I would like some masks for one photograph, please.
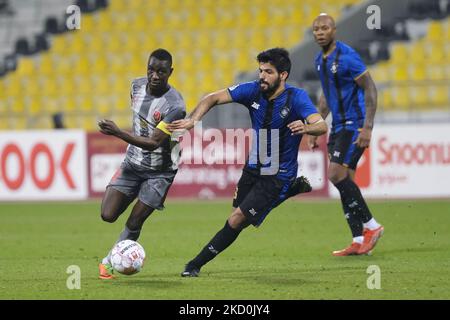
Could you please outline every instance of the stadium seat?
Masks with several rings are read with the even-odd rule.
[[[193,108],[204,94],[232,84],[239,73],[254,70],[256,54],[265,48],[274,46],[293,47],[302,40],[313,19],[323,10],[339,19],[343,7],[361,0],[306,0],[242,1],[238,4],[228,0],[135,0],[131,1],[110,1],[106,9],[93,13],[84,13],[80,30],[52,36],[50,50],[33,57],[20,58],[16,72],[0,79],[0,105],[4,105],[7,96],[16,99],[6,105],[17,115],[26,107],[21,98],[26,87],[26,95],[33,98],[44,95],[50,98],[48,105],[32,101],[27,104],[34,112],[50,112],[56,108],[73,115],[65,119],[68,127],[84,126],[88,129],[96,129],[92,116],[98,114],[120,119],[125,126],[129,126],[129,92],[131,79],[145,75],[148,56],[151,51],[159,47],[167,48],[173,54],[175,71],[170,81],[183,95],[189,111]],[[409,81],[448,81],[449,45],[442,39],[450,39],[448,19],[430,23],[426,37],[411,44],[399,43],[392,47],[392,60],[370,68],[376,82],[387,89],[380,89],[380,101],[386,108],[403,109],[410,107],[409,100],[422,102],[425,96],[434,105],[448,102],[448,95],[443,94],[442,86],[434,89],[434,82],[427,83],[426,95],[421,91],[410,98],[411,92],[403,90],[398,83]],[[48,122],[38,122],[47,127]],[[25,116],[24,126],[29,122]]]
[[[419,110],[448,108],[449,104],[449,90],[448,82],[450,79],[450,46],[442,39],[446,39],[449,33],[449,18],[442,21],[431,21],[428,26],[428,32],[424,37],[409,44],[405,43],[396,43],[391,48],[391,59],[385,62],[379,63],[373,68],[373,74],[375,79],[383,86],[391,88],[392,89],[382,89],[380,103],[386,108],[393,110],[402,110],[410,108]],[[392,101],[388,98],[390,90],[392,94]],[[410,89],[405,91],[408,85]]]

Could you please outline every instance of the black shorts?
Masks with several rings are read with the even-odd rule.
[[[287,197],[287,192],[291,183],[290,181],[284,181],[272,175],[268,176],[260,175],[258,170],[245,167],[241,177],[237,185],[233,201],[233,207],[239,207],[251,224],[255,226],[259,226],[271,210],[283,202]]]
[[[355,170],[358,162],[364,152],[364,148],[360,148],[356,146],[355,142],[358,136],[360,131],[356,130],[349,130],[343,129],[340,131],[335,133],[331,133],[328,144],[328,151],[330,162],[337,163],[349,168]]]

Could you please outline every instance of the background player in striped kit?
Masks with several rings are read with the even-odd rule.
[[[379,238],[383,233],[384,227],[377,223],[373,217],[363,197],[359,188],[353,180],[357,164],[364,151],[370,143],[377,101],[377,93],[375,85],[366,67],[357,52],[347,45],[335,39],[336,29],[334,19],[326,14],[322,14],[313,21],[313,34],[316,41],[322,50],[316,57],[315,66],[320,78],[324,94],[320,97],[318,108],[321,115],[325,119],[331,110],[332,116],[332,127],[328,144],[330,163],[328,171],[329,179],[339,191],[344,212],[352,233],[353,239],[352,244],[347,248],[332,252],[336,256],[341,256],[367,254],[373,249]],[[309,136],[309,144],[311,148],[317,147],[317,137]]]
[[[162,210],[165,198],[178,169],[179,151],[178,141],[172,141],[170,137],[171,133],[166,129],[166,125],[175,120],[183,119],[186,114],[184,101],[180,93],[168,84],[168,80],[173,71],[171,54],[163,49],[157,49],[149,56],[147,71],[147,76],[133,80],[131,87],[131,105],[133,116],[132,134],[118,128],[114,122],[109,120],[99,121],[100,132],[108,135],[112,135],[129,143],[125,159],[107,187],[101,204],[101,216],[103,220],[112,223],[121,215],[136,197],[138,198],[126,223],[125,227],[118,240],[119,241],[127,239],[137,240],[140,234],[142,226],[145,221],[155,209]],[[100,279],[109,279],[113,277],[108,254],[99,265]]]

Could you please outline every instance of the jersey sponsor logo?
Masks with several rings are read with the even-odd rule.
[[[260,106],[261,105],[255,102],[253,102],[251,106],[253,108],[257,110],[259,109]]]
[[[253,208],[252,207],[249,211],[250,214],[252,214],[252,216],[255,216],[257,213],[255,209]]]
[[[155,111],[153,115],[153,118],[156,123],[160,122],[161,118],[161,113],[159,111]]]
[[[353,123],[353,121],[346,121],[345,124],[348,125],[352,125]]]
[[[330,70],[334,75],[336,73],[338,68],[338,64],[335,62],[334,61],[331,67]]]

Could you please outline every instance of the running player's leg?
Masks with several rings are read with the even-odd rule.
[[[119,169],[111,180],[102,199],[101,212],[101,216],[103,220],[111,223],[116,221],[119,216],[123,213],[135,198],[140,184],[140,178],[129,164],[125,160]],[[113,278],[112,273],[112,268],[110,263],[110,259],[111,249],[99,265],[100,279],[109,279]],[[120,241],[122,235],[121,235],[117,241]]]
[[[164,202],[167,194],[175,176],[175,173],[155,173],[146,175],[147,179],[141,183],[137,201],[133,208],[131,213],[120,236],[119,241],[125,240],[127,239],[136,241],[139,237],[142,227],[147,218],[152,214],[155,209],[160,210],[164,209]]]
[[[221,252],[230,246],[237,238],[243,229],[250,225],[245,216],[239,208],[235,208],[230,216],[225,223],[224,227],[220,230],[215,235],[200,252],[196,257],[187,264],[184,271],[181,275],[184,277],[195,277],[199,274],[201,267],[216,257]]]
[[[359,188],[353,180],[356,166],[365,149],[358,148],[354,143],[358,135],[358,131],[343,130],[335,134],[329,145],[330,162],[329,171],[329,179],[339,191],[344,212],[346,218],[352,233],[353,241],[352,245],[345,249],[333,252],[333,254],[339,256],[344,255],[361,254],[360,251],[362,245],[365,241],[363,228],[364,224],[374,220]]]
[[[207,244],[196,257],[187,263],[184,270],[181,275],[184,277],[194,277],[198,276],[201,267],[214,258],[217,254],[225,249],[235,241],[240,232],[250,224],[238,206],[241,204],[252,189],[258,178],[258,173],[248,168],[244,168],[242,175],[237,185],[233,200],[233,208],[230,216],[226,221],[224,226]]]
[[[101,216],[102,220],[108,222],[112,223],[116,221],[119,216],[126,210],[129,205],[134,199],[119,191],[110,186],[108,186],[102,200],[101,209]]]
[[[358,208],[363,210],[361,210],[363,226],[363,242],[358,250],[358,254],[367,254],[371,252],[384,232],[384,227],[377,222],[371,213],[358,187],[358,190],[361,195],[361,206]],[[355,169],[349,169],[349,176],[352,181],[354,181],[355,173]]]
[[[130,215],[126,222],[125,227],[120,236],[118,241],[126,240],[130,240],[137,241],[140,235],[142,227],[147,218],[151,215],[154,209],[140,200],[138,200],[134,206]]]
[[[233,204],[235,208],[223,227],[208,243],[196,257],[187,264],[182,276],[197,276],[201,267],[214,258],[234,242],[242,230],[251,224],[257,227],[262,223],[269,212],[286,198],[286,193],[290,185],[290,182],[283,182],[273,177],[257,177],[253,182],[250,189],[244,192],[241,187],[243,183],[242,179],[246,180],[244,174],[238,185],[237,195]],[[235,200],[244,198],[240,204]],[[247,193],[245,197],[243,197],[243,193]]]

